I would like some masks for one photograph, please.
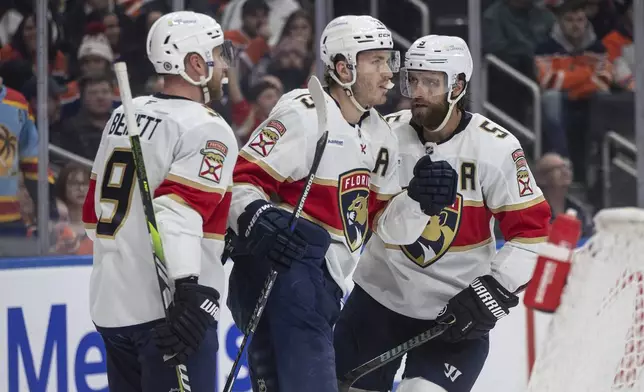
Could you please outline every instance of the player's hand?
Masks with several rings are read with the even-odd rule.
[[[440,323],[452,325],[441,335],[441,339],[450,342],[455,342],[467,339],[476,339],[485,335],[494,328],[497,320],[508,315],[510,308],[517,306],[519,301],[518,297],[508,291],[491,275],[485,275],[476,279],[465,289],[451,299],[435,320]]]
[[[269,203],[263,200],[256,200],[248,205],[238,219],[239,234],[245,241],[245,248],[258,259],[266,258],[272,262],[274,267],[278,272],[282,272],[289,268],[294,261],[302,260],[307,248],[307,243],[298,229],[291,233],[289,226],[291,213],[274,207]]]
[[[169,320],[158,326],[153,331],[153,339],[159,350],[164,356],[165,363],[172,366],[184,363],[190,355],[197,351],[209,328],[216,325],[219,311],[219,301],[220,295],[214,288],[197,284],[197,278],[184,278],[175,281],[175,288],[174,301],[170,310]]]
[[[407,189],[409,197],[418,202],[424,213],[431,216],[436,215],[445,207],[452,205],[456,199],[456,195],[458,182],[458,175],[448,162],[442,161],[432,162],[430,156],[425,154],[416,164],[413,172],[414,176],[411,181]]]

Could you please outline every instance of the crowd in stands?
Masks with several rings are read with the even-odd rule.
[[[551,202],[553,211],[559,212],[567,207],[565,195],[577,171],[573,167],[579,164],[574,146],[579,130],[579,118],[587,115],[588,106],[578,105],[597,95],[634,90],[634,66],[632,2],[628,0],[549,0],[544,3],[531,0],[494,0],[483,13],[483,46],[485,52],[493,54],[539,83],[542,89],[545,156],[533,157],[535,176]],[[163,89],[163,78],[156,75],[146,56],[145,41],[148,29],[162,15],[171,10],[171,0],[48,0],[48,66],[49,70],[47,108],[49,143],[92,161],[99,145],[103,128],[112,110],[121,103],[113,69],[114,62],[125,61],[128,65],[133,95],[153,94]],[[305,85],[309,75],[315,72],[316,47],[312,0],[186,0],[187,8],[213,15],[224,26],[226,38],[232,41],[236,49],[237,65],[228,72],[229,83],[223,100],[211,104],[232,125],[240,144],[245,143],[254,129],[265,119],[282,94]],[[2,0],[0,12],[0,100],[15,109],[24,111],[26,124],[31,121],[31,132],[44,132],[35,128],[38,103],[37,96],[36,61],[37,56],[35,2],[28,0]],[[49,164],[55,179],[51,187],[52,254],[91,254],[92,247],[84,232],[80,213],[90,177],[90,168],[52,153]],[[13,208],[7,216],[0,201],[0,236],[18,227],[26,237],[35,234],[37,194],[31,185],[36,154],[23,148],[24,133],[14,136],[0,134],[0,159],[6,146],[15,145],[6,164],[15,169],[0,174],[15,181]],[[521,118],[529,115],[529,106],[521,96],[497,89],[491,92],[504,108]],[[388,103],[380,109],[384,114],[410,106],[394,89]]]

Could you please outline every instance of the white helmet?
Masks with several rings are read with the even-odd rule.
[[[212,54],[213,49],[218,46],[222,46],[222,56],[230,66],[232,59],[232,47],[229,41],[225,41],[223,30],[219,24],[210,16],[189,11],[180,11],[166,14],[161,17],[153,24],[148,33],[147,40],[147,54],[157,73],[179,75],[191,84],[203,87],[205,103],[209,101],[209,94],[206,85],[212,77],[215,64]],[[186,74],[184,64],[185,56],[189,53],[196,53],[203,58],[208,67],[208,75],[196,81]]]
[[[411,46],[405,54],[404,68],[401,69],[400,75],[401,91],[404,96],[412,98],[413,83],[409,79],[409,71],[428,71],[441,72],[445,74],[448,88],[447,95],[447,101],[450,106],[449,110],[443,122],[435,131],[441,130],[447,122],[456,103],[464,96],[473,71],[473,61],[468,47],[465,41],[458,37],[450,36],[430,35],[418,39]],[[465,87],[457,97],[452,98],[452,92],[461,74],[465,74]],[[447,92],[440,90],[436,90],[436,94],[444,94]]]
[[[358,16],[352,15],[336,17],[327,25],[322,33],[320,43],[320,54],[329,74],[334,81],[344,88],[354,104],[361,111],[367,111],[354,99],[351,87],[356,81],[356,72],[352,72],[352,82],[342,83],[336,74],[334,61],[339,54],[347,60],[349,70],[355,71],[357,64],[357,54],[363,51],[374,50],[389,50],[391,54],[388,65],[393,73],[398,72],[400,67],[400,53],[391,49],[394,47],[392,35],[383,23],[371,16],[365,15]],[[389,88],[393,88],[393,84],[389,83]]]

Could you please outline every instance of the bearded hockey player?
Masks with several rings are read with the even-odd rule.
[[[453,323],[440,337],[408,352],[402,384],[396,391],[409,392],[463,392],[470,391],[486,359],[489,344],[488,331],[519,302],[516,294],[530,279],[536,259],[535,248],[547,235],[550,210],[533,178],[518,140],[511,133],[479,114],[465,112],[463,100],[473,67],[468,47],[461,38],[447,36],[426,36],[413,43],[405,57],[405,66],[401,71],[401,88],[404,95],[412,99],[412,109],[386,116],[399,140],[401,186],[413,185],[414,168],[429,160],[446,160],[459,173],[458,190],[455,202],[432,217],[421,236],[408,244],[393,244],[383,237],[374,236],[368,243],[353,277],[356,284],[336,325],[334,339],[338,375],[345,374],[365,362],[432,327],[436,322]],[[352,391],[390,391],[400,363],[398,359],[360,378],[353,386]],[[491,224],[492,217],[496,219],[507,242],[497,254]]]
[[[235,136],[226,121],[204,104],[221,97],[223,73],[232,60],[231,45],[226,42],[220,25],[211,17],[191,12],[177,12],[162,16],[150,29],[147,39],[147,54],[157,73],[164,75],[165,85],[163,93],[135,98],[133,102],[158,227],[164,250],[169,280],[174,287],[174,298],[169,321],[165,321],[145,215],[139,191],[123,108],[116,109],[105,127],[93,168],[89,190],[83,211],[83,220],[94,243],[94,263],[90,284],[91,316],[105,343],[109,389],[115,391],[179,391],[175,364],[186,364],[191,389],[195,391],[215,391],[215,370],[218,341],[216,331],[220,293],[224,287],[224,269],[220,258],[231,196],[232,173],[238,152]],[[164,354],[171,358],[164,362]]]
[[[385,103],[393,72],[398,72],[399,58],[393,47],[391,33],[381,22],[369,16],[341,16],[327,24],[321,38],[321,56],[327,68],[328,92],[325,96],[328,113],[328,142],[302,214],[293,235],[289,230],[290,215],[305,186],[304,179],[309,172],[317,140],[324,130],[318,128],[314,103],[308,90],[295,90],[283,96],[264,123],[255,132],[241,151],[234,173],[233,196],[229,224],[239,237],[233,253],[234,268],[231,274],[228,304],[239,327],[245,328],[271,266],[280,272],[264,313],[248,350],[248,359],[254,391],[283,391],[332,392],[337,390],[333,344],[332,328],[340,313],[340,300],[347,289],[345,280],[354,269],[370,228],[386,243],[402,245],[414,242],[426,227],[430,215],[454,202],[457,174],[446,162],[423,161],[415,167],[415,174],[408,189],[403,192],[399,186],[397,141],[389,126],[372,106]],[[275,194],[282,204],[271,204],[268,198]]]

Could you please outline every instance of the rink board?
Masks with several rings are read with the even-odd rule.
[[[54,258],[20,259],[0,259],[0,392],[78,392],[107,391],[104,346],[89,317],[88,287],[91,270],[91,257],[58,257]],[[527,352],[528,332],[525,309],[520,305],[492,331],[490,355],[474,391],[520,391],[525,387],[528,373],[528,359]],[[241,336],[224,305],[219,326],[220,336],[220,346],[217,369],[218,391],[223,387],[226,375],[232,364]],[[537,342],[541,342],[550,316],[537,314],[534,327]],[[250,391],[250,386],[247,369],[242,367],[234,391]],[[227,274],[233,263],[228,263],[226,268]]]

